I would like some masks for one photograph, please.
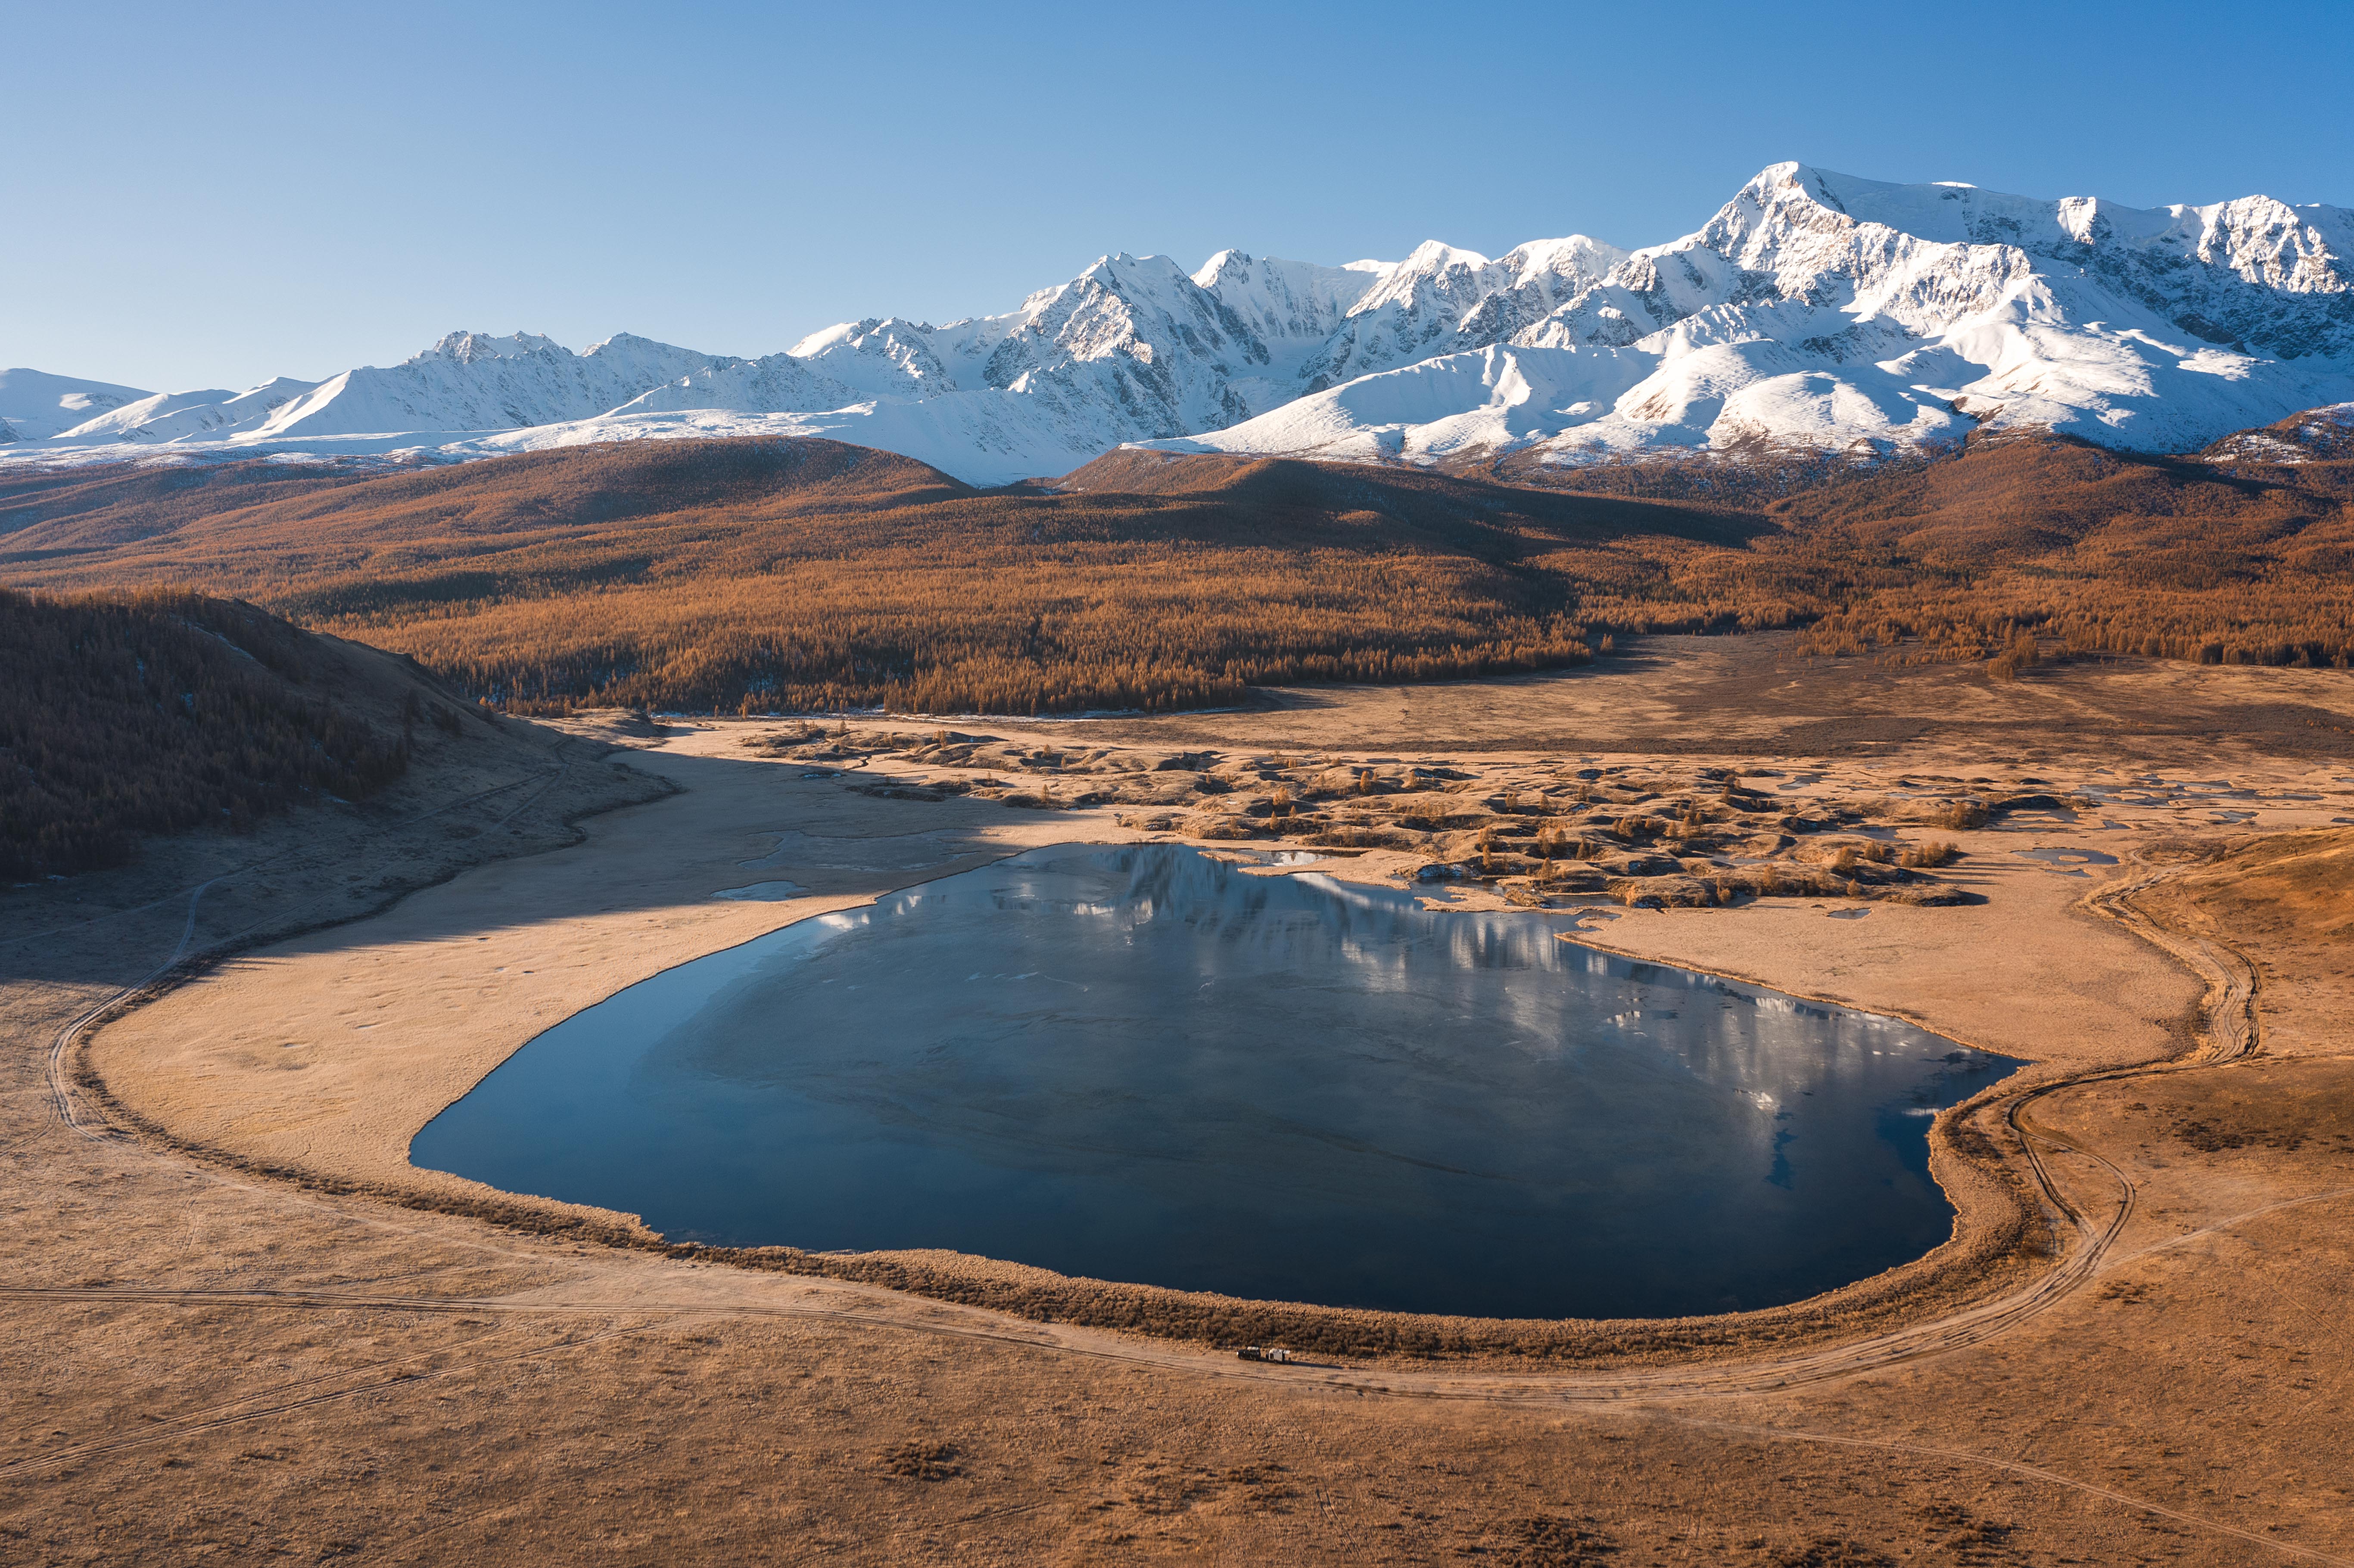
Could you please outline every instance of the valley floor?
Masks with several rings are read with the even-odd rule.
[[[9,1562],[1442,1562],[1532,1563],[2354,1563],[2348,1280],[2354,1279],[2354,1076],[2341,871],[2354,803],[2354,688],[2341,673],[2125,663],[2064,666],[1998,686],[1974,672],[1784,661],[1774,640],[1664,641],[1588,672],[1467,685],[1287,692],[1247,712],[1034,725],[954,721],[1010,743],[1440,763],[1472,779],[1726,767],[1755,789],[1815,802],[1933,775],[2044,788],[2231,781],[2232,799],[2153,787],[2111,810],[1957,830],[1959,906],[1872,903],[1852,921],[1808,896],[1579,919],[1596,944],[1891,1012],[2033,1064],[2005,1094],[2052,1085],[2021,1118],[2054,1194],[2059,1256],[1945,1250],[1873,1296],[1692,1351],[1641,1342],[1539,1368],[1503,1344],[1439,1361],[1335,1354],[1301,1367],[1254,1366],[1188,1340],[1040,1319],[1036,1280],[974,1260],[906,1259],[929,1297],[881,1289],[849,1260],[824,1273],[760,1272],[633,1245],[628,1217],[523,1202],[405,1163],[412,1132],[547,1023],[669,964],[1034,843],[1159,835],[1121,805],[1020,810],[982,798],[860,792],[944,775],[880,756],[843,773],[763,753],[776,723],[512,726],[512,750],[461,779],[422,770],[371,816],[277,821],[252,839],[164,843],[138,869],[7,895],[0,907],[0,1200],[12,1240],[0,1265],[0,1535]],[[281,934],[92,1029],[75,1023],[186,953]],[[1970,1228],[2006,1202],[2000,1182],[1942,1155]],[[2121,863],[2073,877],[2014,852],[2089,842]],[[775,878],[810,890],[793,904],[713,901],[715,891]],[[2254,842],[2313,850],[2240,874],[2213,853]],[[1978,1118],[2028,1194],[2031,1167],[1995,1106]],[[1377,877],[1412,857],[1374,849],[1335,868]],[[1026,1317],[971,1304],[994,1289]]]

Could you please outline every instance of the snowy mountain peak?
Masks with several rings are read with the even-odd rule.
[[[1426,319],[1463,282],[1452,268],[1407,264],[1384,281],[1325,352],[1327,384],[1282,409],[1189,444],[1223,450],[1418,460],[1533,447],[1549,461],[1577,462],[1638,451],[1801,447],[1865,455],[1956,442],[1973,424],[2055,429],[2142,450],[2183,450],[2354,391],[2354,302],[2339,258],[2350,252],[2343,208],[2287,207],[2265,198],[2142,211],[2085,197],[2039,201],[1956,184],[1894,185],[1788,162],[1764,169],[1692,235],[1620,256],[1535,321],[1499,334],[1488,318],[1514,301],[1500,292],[1463,318],[1451,341]]]
[[[1393,270],[1393,275],[1411,273],[1436,273],[1457,268],[1483,269],[1490,264],[1490,259],[1477,252],[1447,245],[1437,239],[1428,239],[1416,246]]]
[[[1525,243],[1494,262],[1480,254],[1429,240],[1419,246],[1403,261],[1380,271],[1349,313],[1349,319],[1301,367],[1307,391],[1320,390],[1352,378],[1434,356],[1481,348],[1510,338],[1539,321],[1623,260],[1627,253],[1585,236]]]
[[[1901,185],[1792,165],[1776,166],[1792,172],[1789,185],[1806,187],[1843,216],[1914,238],[1943,244],[2004,248],[2067,290],[2079,270],[2099,289],[2156,315],[2170,328],[2238,352],[2288,359],[2354,354],[2354,211],[2328,206],[2293,207],[2262,195],[2207,205],[2137,209],[2088,196],[2043,201],[1961,185]]]
[[[1582,283],[1596,281],[1627,256],[1628,252],[1583,235],[1572,235],[1563,238],[1535,241],[1521,245],[1500,259],[1500,265],[1511,270],[1515,288],[1551,279],[1576,279]]]
[[[1248,279],[1257,262],[1249,253],[1231,248],[1215,252],[1190,278],[1198,287],[1214,291],[1224,280]]]
[[[842,324],[813,334],[793,345],[789,354],[864,397],[929,397],[960,389],[933,344],[941,330],[925,323],[870,318],[863,322]]]
[[[942,324],[883,314],[827,328],[762,359],[709,355],[621,333],[577,355],[541,334],[454,333],[400,365],[249,389],[161,395],[16,370],[0,374],[0,433],[17,461],[69,449],[96,456],[138,447],[333,452],[429,448],[451,458],[584,440],[726,433],[822,434],[901,451],[980,482],[1064,471],[1121,442],[1412,462],[1519,450],[1560,464],[1675,450],[1720,455],[1787,446],[1868,456],[1953,444],[1975,426],[2058,430],[2111,445],[2180,451],[2354,395],[2354,212],[2256,197],[2141,210],[2093,197],[2030,198],[1951,182],[1901,185],[1791,162],[1764,168],[1691,234],[1629,252],[1578,234],[1522,244],[1495,259],[1432,239],[1397,261],[1325,266],[1223,249],[1190,273],[1167,257],[1113,251],[1006,312]]]
[[[439,360],[463,365],[493,360],[521,358],[535,355],[568,353],[545,335],[518,333],[504,337],[466,331],[453,332],[404,363],[414,366]]]
[[[1300,358],[1329,337],[1394,263],[1361,263],[1341,269],[1274,258],[1257,258],[1233,249],[1216,253],[1191,280],[1237,317],[1269,350],[1269,367],[1281,375],[1294,372]]]
[[[1480,253],[1447,246],[1434,239],[1416,246],[1404,260],[1386,270],[1357,304],[1357,312],[1371,312],[1394,302],[1411,302],[1418,298],[1447,297],[1477,287],[1493,263]]]
[[[23,366],[0,370],[0,441],[35,441],[54,438],[109,411],[154,395],[135,387],[53,375]]]

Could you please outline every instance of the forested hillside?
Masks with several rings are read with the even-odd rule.
[[[1413,680],[1579,663],[1589,650],[1564,577],[1532,557],[1547,550],[1644,535],[1724,547],[1753,525],[1702,507],[1563,495],[1418,472],[1267,461],[1119,454],[1051,486],[981,492],[905,458],[821,440],[642,443],[533,454],[285,494],[276,489],[124,543],[143,514],[80,480],[82,516],[20,493],[12,503],[33,518],[0,538],[0,572],[21,581],[65,585],[177,582],[248,597],[311,625],[413,655],[476,694],[526,709],[586,701],[699,708],[793,708],[873,704],[936,711],[1179,707],[1234,701],[1249,683],[1309,680]]]
[[[878,705],[917,713],[1159,709],[1232,703],[1254,683],[1435,679],[1573,665],[1629,632],[1800,630],[1802,647],[1824,655],[1988,662],[1999,676],[2069,651],[2229,662],[2345,664],[2354,642],[2354,459],[2295,420],[2190,458],[2137,457],[2044,437],[1977,442],[1963,456],[1861,466],[1820,459],[1470,471],[1122,450],[1052,482],[982,491],[893,454],[815,439],[642,442],[555,450],[376,477],[296,475],[261,462],[163,471],[129,465],[0,486],[0,580],[61,589],[170,584],[249,599],[304,625],[413,655],[472,695],[525,712],[611,703],[707,711],[785,711]]]
[[[0,590],[0,877],[17,880],[120,863],[131,858],[140,834],[213,825],[242,832],[262,815],[329,797],[360,799],[398,776],[408,765],[410,745],[402,729],[366,719],[325,691],[331,660],[323,641],[249,606],[170,590],[58,598]],[[421,701],[410,710],[413,723],[429,716]],[[454,709],[442,709],[441,723],[457,723]]]

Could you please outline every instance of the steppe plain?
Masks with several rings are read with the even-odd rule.
[[[250,838],[172,840],[135,868],[6,895],[0,1192],[10,1228],[0,1334],[0,1542],[9,1562],[1457,1562],[1525,1563],[2354,1563],[2348,1280],[2353,1277],[2354,689],[2342,673],[2084,660],[1996,683],[1974,668],[1805,659],[1755,638],[1654,641],[1585,671],[1458,685],[1284,690],[1236,712],[1056,722],[499,721],[493,739],[429,760],[369,812],[279,820]],[[650,973],[799,918],[1048,842],[1193,837],[1214,813],[1156,809],[1145,784],[1220,776],[1218,852],[1248,855],[1282,830],[1246,809],[1336,772],[1405,780],[1419,768],[1451,795],[1638,810],[1646,798],[1755,799],[1799,819],[1856,800],[1973,792],[2020,804],[1972,827],[1875,819],[1892,842],[1953,841],[1962,855],[1925,876],[1966,902],[1918,905],[1844,890],[1656,910],[1584,895],[1553,916],[1592,944],[1903,1016],[2031,1066],[1941,1129],[1935,1168],[1959,1208],[1955,1242],[1882,1279],[1782,1311],[1673,1324],[1509,1328],[1268,1308],[1073,1282],[952,1255],[723,1255],[663,1245],[624,1217],[509,1196],[406,1164],[409,1135],[543,1027]],[[1375,879],[1415,871],[1432,853],[1373,845],[1315,868]],[[1310,1349],[1293,1367],[1241,1363],[1216,1339],[1270,1329]],[[907,731],[992,736],[987,788]],[[2015,853],[2055,844],[2096,847],[2120,863],[2072,874]],[[788,904],[713,899],[756,879],[808,888]],[[1448,880],[1432,897],[1481,905],[1499,889]]]

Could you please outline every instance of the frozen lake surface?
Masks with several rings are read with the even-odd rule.
[[[1574,945],[1557,917],[1426,909],[1414,895],[1309,873],[1255,874],[1180,845],[1063,846],[1037,851],[798,925],[652,977],[543,1033],[416,1137],[412,1160],[504,1188],[635,1213],[674,1240],[829,1249],[949,1248],[1097,1277],[1268,1298],[1486,1316],[1661,1316],[1769,1306],[1819,1293],[1922,1255],[1949,1234],[1952,1210],[1926,1171],[1930,1118],[2018,1065],[1901,1023]]]

